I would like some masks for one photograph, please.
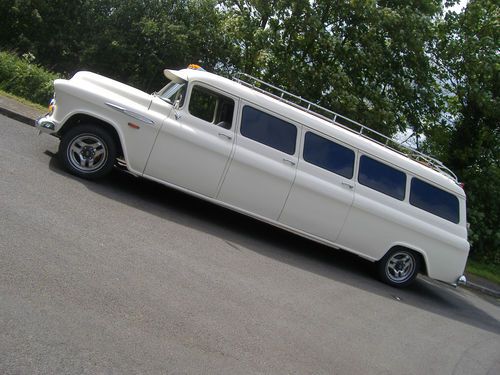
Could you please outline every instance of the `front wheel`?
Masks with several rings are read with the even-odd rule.
[[[98,126],[91,124],[84,124],[71,129],[63,135],[59,147],[59,155],[64,166],[69,172],[77,176],[87,179],[96,179],[104,176],[110,172],[115,162],[116,154],[116,145],[113,139],[106,130]]]
[[[411,284],[416,277],[420,269],[420,256],[413,251],[403,248],[393,248],[379,261],[377,263],[378,274],[381,281],[394,287],[405,287]]]

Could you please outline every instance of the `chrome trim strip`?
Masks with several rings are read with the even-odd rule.
[[[118,105],[108,102],[104,103],[110,107],[118,111],[138,120],[148,124],[153,125],[155,122],[151,119],[138,113],[132,111]]]

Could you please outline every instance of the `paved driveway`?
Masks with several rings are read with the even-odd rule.
[[[101,182],[86,182],[62,172],[55,156],[58,140],[45,135],[37,137],[35,129],[0,116],[0,374],[160,373],[217,374],[500,374],[500,309],[498,304],[463,289],[456,289],[420,278],[414,287],[401,292],[373,280],[370,264],[354,256],[335,251],[156,184],[117,171]]]

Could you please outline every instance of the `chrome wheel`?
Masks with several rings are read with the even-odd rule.
[[[392,254],[385,264],[385,273],[388,279],[393,283],[398,284],[403,283],[412,278],[416,271],[417,263],[413,254],[409,252],[403,251],[399,251]]]
[[[107,128],[102,124],[89,124],[79,124],[62,133],[59,148],[59,154],[62,164],[67,171],[79,177],[91,180],[103,177],[110,173],[116,160],[117,152],[117,141],[113,134],[113,129]]]
[[[73,167],[85,173],[95,172],[102,168],[105,165],[108,158],[108,151],[104,141],[94,134],[80,134],[72,139],[69,143],[69,147],[67,147],[67,158]]]

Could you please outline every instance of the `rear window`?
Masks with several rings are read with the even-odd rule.
[[[285,121],[256,109],[246,105],[243,109],[241,124],[241,134],[246,137],[293,156],[295,152],[297,133],[297,128],[293,125]]]
[[[403,172],[364,155],[360,159],[360,163],[358,180],[361,184],[369,187],[375,190],[390,196],[399,200],[404,200],[406,188],[406,174]]]
[[[305,140],[303,157],[305,161],[318,166],[329,171],[350,179],[353,175],[355,154],[352,150],[320,136],[310,132],[307,132],[305,136]]]
[[[452,194],[445,191],[416,178],[412,178],[410,194],[410,204],[454,223],[459,223],[459,202],[457,197]]]

